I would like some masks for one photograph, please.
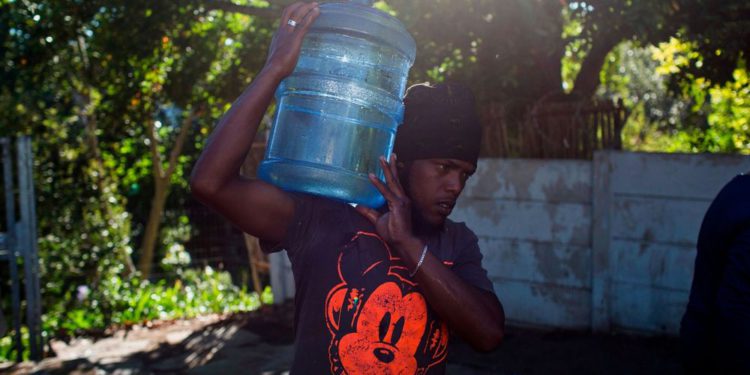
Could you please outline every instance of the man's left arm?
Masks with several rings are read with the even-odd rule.
[[[414,276],[427,300],[431,306],[451,328],[476,349],[484,351],[490,351],[497,347],[503,339],[505,318],[503,307],[494,293],[479,288],[465,281],[428,251],[421,265]],[[421,256],[424,245],[421,240],[416,239],[399,245],[397,250],[409,269],[415,269]]]
[[[498,299],[493,293],[476,288],[460,278],[437,258],[427,251],[421,265],[419,264],[425,244],[413,233],[411,226],[411,202],[397,178],[396,161],[393,155],[390,163],[381,157],[381,163],[386,181],[385,185],[371,173],[370,180],[387,200],[388,212],[382,214],[372,209],[360,205],[356,209],[372,222],[383,239],[395,248],[408,268],[416,271],[415,278],[430,305],[451,328],[476,349],[486,351],[494,350],[503,340],[505,318],[503,309]]]

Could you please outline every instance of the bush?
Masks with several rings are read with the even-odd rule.
[[[91,290],[85,286],[78,286],[73,308],[65,310],[61,304],[44,314],[42,318],[44,339],[54,335],[62,337],[77,336],[104,332],[108,327],[128,326],[158,319],[162,320],[194,317],[202,314],[250,311],[258,308],[262,304],[272,304],[272,293],[268,286],[260,296],[232,284],[230,276],[227,272],[218,272],[207,266],[204,270],[188,269],[181,272],[179,277],[170,282],[163,280],[153,283],[135,277],[125,280],[116,275],[102,281],[97,289]],[[0,361],[15,360],[16,351],[13,345],[14,332],[10,330],[8,335],[0,340]],[[24,348],[28,348],[28,332],[23,326],[22,337]],[[24,359],[29,358],[27,349],[23,354]]]

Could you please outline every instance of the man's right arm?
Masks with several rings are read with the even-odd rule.
[[[319,14],[317,3],[295,3],[284,10],[279,28],[274,37],[265,66],[223,117],[211,135],[199,159],[193,169],[190,182],[192,192],[195,197],[221,214],[245,232],[253,235],[269,243],[278,243],[284,238],[286,230],[294,214],[294,203],[290,196],[278,188],[262,181],[244,179],[238,174],[257,132],[261,120],[267,109],[280,82],[293,71],[299,56],[302,39],[310,25]],[[286,24],[289,19],[297,21],[296,27]]]

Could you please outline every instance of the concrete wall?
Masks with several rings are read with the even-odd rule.
[[[559,161],[512,159],[482,159],[479,164],[477,172],[470,180],[452,216],[454,221],[465,221],[477,234],[485,258],[483,262],[505,307],[507,316],[511,322],[569,328],[581,328],[590,326],[591,312],[591,206],[592,184],[591,163],[583,161]]]
[[[697,237],[703,217],[710,203],[719,191],[733,176],[750,170],[750,158],[724,155],[641,154],[634,153],[604,153],[596,156],[594,162],[594,179],[602,188],[594,190],[594,276],[593,280],[594,302],[593,327],[601,329],[610,328],[654,332],[678,333],[681,316],[684,312],[692,279]]]
[[[750,170],[750,157],[707,155],[650,154],[618,152],[600,152],[593,161],[481,159],[477,174],[470,181],[453,215],[454,220],[467,222],[477,234],[485,257],[484,264],[504,305],[509,323],[577,329],[633,331],[677,334],[690,287],[697,235],[703,215],[718,190],[736,174]]]

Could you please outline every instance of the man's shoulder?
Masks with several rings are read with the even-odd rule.
[[[323,196],[304,192],[290,192],[291,197],[295,202],[313,206],[317,209],[344,210],[342,211],[353,210],[353,208],[350,204]]]
[[[300,192],[292,192],[291,195],[295,202],[296,210],[301,210],[295,214],[297,220],[306,221],[315,221],[310,224],[321,225],[329,229],[346,230],[351,226],[357,227],[369,224],[369,221],[356,210],[351,204],[323,196]]]

